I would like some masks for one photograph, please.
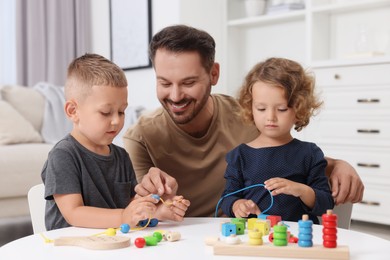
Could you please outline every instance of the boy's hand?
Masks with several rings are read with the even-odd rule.
[[[135,227],[141,219],[142,220],[147,219],[152,217],[154,216],[157,209],[157,208],[156,204],[160,201],[150,196],[146,196],[148,197],[140,197],[133,199],[130,203],[124,210],[122,214],[122,223],[126,223],[130,225],[130,227]]]
[[[182,221],[184,217],[185,213],[190,205],[190,201],[183,198],[183,196],[175,196],[171,199],[168,199],[164,201],[164,203],[159,204],[157,207],[156,217],[161,220],[165,220]]]
[[[259,208],[252,200],[240,199],[236,201],[235,201],[232,209],[235,216],[237,218],[247,217],[248,215],[253,214],[259,215],[261,212]]]

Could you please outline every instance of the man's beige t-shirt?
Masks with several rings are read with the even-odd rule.
[[[254,125],[248,125],[242,122],[239,113],[239,105],[235,99],[226,95],[212,94],[214,105],[214,114],[208,131],[203,137],[195,138],[180,129],[172,120],[167,112],[162,108],[157,109],[154,113],[141,117],[136,125],[127,130],[123,138],[125,148],[129,154],[139,183],[151,167],[157,167],[176,179],[179,186],[177,194],[182,195],[192,203],[185,215],[189,217],[205,217],[214,215],[216,205],[224,189],[225,182],[224,175],[226,167],[225,154],[238,145],[252,141],[259,134]]]

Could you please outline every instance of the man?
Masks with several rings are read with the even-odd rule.
[[[215,211],[215,207],[224,189],[224,174],[226,167],[225,157],[226,153],[239,144],[249,142],[259,135],[254,125],[245,125],[241,120],[239,114],[239,105],[234,98],[223,95],[211,95],[211,87],[217,84],[219,76],[219,64],[214,61],[215,55],[215,43],[212,37],[206,32],[190,27],[182,25],[168,27],[162,30],[153,37],[149,47],[149,54],[156,73],[157,87],[157,95],[162,107],[158,109],[152,114],[141,117],[138,123],[127,131],[124,136],[124,145],[131,158],[139,184],[136,188],[137,194],[144,195],[154,193],[172,195],[178,193],[191,201],[191,205],[187,211],[187,216],[212,216]],[[332,188],[332,193],[336,204],[361,201],[364,189],[362,182],[354,169],[344,161],[327,158],[328,163],[327,172]]]

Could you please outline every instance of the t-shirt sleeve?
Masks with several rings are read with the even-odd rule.
[[[125,150],[126,150],[130,157],[135,173],[138,182],[142,181],[143,176],[147,174],[150,168],[154,166],[153,162],[149,154],[146,144],[142,139],[144,138],[138,131],[137,125],[136,127],[131,128],[127,131],[123,137],[123,141]]]
[[[44,182],[45,186],[45,199],[52,200],[54,194],[60,194],[81,193],[79,170],[76,163],[71,154],[67,151],[62,149],[54,148],[49,154],[47,162],[46,162],[42,172],[42,178]]]

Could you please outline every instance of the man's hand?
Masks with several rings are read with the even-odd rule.
[[[174,196],[171,201],[170,199],[169,199],[158,205],[157,209],[156,216],[159,220],[165,220],[182,221],[185,215],[185,213],[190,205],[190,201],[183,198],[183,196]]]
[[[343,204],[349,202],[356,203],[362,201],[364,190],[364,186],[359,176],[354,168],[350,164],[345,161],[341,160],[333,160],[333,169],[330,174],[329,179],[331,187],[333,197],[336,205]]]
[[[165,194],[170,195],[169,197],[175,196],[178,188],[178,184],[175,178],[172,177],[166,173],[157,168],[153,167],[148,170],[150,171],[143,177],[141,182],[135,188],[136,193],[141,196],[146,196],[150,194],[157,194],[161,196]]]

